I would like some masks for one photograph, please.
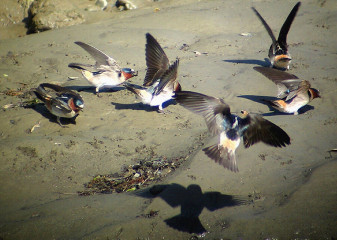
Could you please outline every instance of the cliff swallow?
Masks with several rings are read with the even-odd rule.
[[[254,69],[262,74],[266,77],[271,80],[277,85],[278,89],[278,93],[277,97],[281,100],[269,101],[265,101],[272,107],[282,112],[289,113],[296,115],[298,114],[298,110],[309,103],[311,101],[316,98],[321,98],[319,90],[312,88],[310,82],[306,80],[301,80],[296,76],[292,74],[275,69],[263,67],[254,67]]]
[[[96,61],[95,65],[75,63],[71,63],[67,66],[76,70],[80,70],[82,74],[89,82],[91,84],[96,87],[96,93],[99,97],[99,89],[106,87],[113,87],[117,86],[121,84],[130,78],[139,74],[132,69],[128,68],[121,68],[114,59],[94,47],[82,42],[74,42],[81,47],[91,55]],[[89,68],[90,70],[86,69]]]
[[[292,60],[289,51],[288,53],[287,35],[298,10],[302,2],[298,2],[293,8],[283,25],[280,31],[277,41],[270,27],[269,26],[257,10],[253,7],[252,8],[263,24],[272,40],[272,44],[269,50],[269,54],[268,55],[270,59],[271,63],[272,66],[283,70],[285,69],[289,69],[289,67],[291,60]]]
[[[124,86],[129,90],[137,95],[141,100],[145,104],[152,106],[159,106],[159,112],[163,112],[163,103],[169,100],[173,97],[175,91],[180,91],[180,85],[176,85],[177,72],[179,63],[179,59],[177,59],[153,84],[147,87],[138,88],[128,83],[124,83]]]
[[[78,115],[80,110],[82,110],[84,106],[84,102],[81,96],[77,93],[73,91],[63,87],[57,85],[46,83],[41,83],[38,88],[33,89],[36,96],[42,101],[43,101],[46,107],[49,111],[51,113],[57,117],[57,121],[61,127],[65,127],[61,123],[60,118],[72,118]]]
[[[241,117],[233,114],[231,114],[229,105],[228,105],[221,99],[194,92],[183,91],[175,93],[175,100],[184,107],[191,111],[203,116],[210,132],[214,135],[219,135],[219,143],[202,149],[206,155],[224,167],[234,172],[238,172],[238,168],[236,162],[235,151],[239,145],[241,137],[243,137],[244,148],[247,148],[260,141],[274,147],[284,147],[290,144],[290,138],[286,132],[276,125],[258,115],[251,116],[248,112],[241,110]]]

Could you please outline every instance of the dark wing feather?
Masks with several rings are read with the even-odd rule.
[[[47,84],[40,84],[38,88],[34,89],[33,90],[36,96],[42,101],[47,104],[48,103],[51,105],[60,109],[64,112],[70,112],[73,110],[68,106],[67,102],[69,98],[65,97],[57,97],[54,91],[51,94],[47,91],[46,90],[44,85],[52,85],[52,87],[57,87],[64,88],[56,85],[45,83]]]
[[[204,117],[209,130],[213,135],[216,135],[223,131],[223,128],[220,123],[221,123],[225,116],[230,116],[230,107],[221,99],[194,92],[185,91],[175,92],[175,97],[176,101],[184,107],[188,109],[193,112],[203,116]]]
[[[97,68],[103,65],[113,66],[119,68],[116,61],[112,58],[107,55],[101,51],[94,47],[85,43],[78,41],[74,43],[78,45],[81,47],[86,51],[95,59]]]
[[[179,64],[179,60],[178,59],[173,63],[175,64],[171,65],[169,69],[162,75],[159,83],[157,87],[156,86],[155,94],[157,95],[161,93],[163,89],[167,86],[170,86],[173,93],[174,83],[177,77],[177,73]]]
[[[282,49],[287,49],[287,35],[291,26],[292,23],[294,19],[301,4],[301,2],[298,2],[293,8],[292,10],[288,16],[281,29],[279,35],[278,39],[278,43],[279,43]]]
[[[252,8],[252,9],[258,17],[264,26],[272,40],[273,47],[274,46],[276,46],[276,39],[271,29],[264,19],[257,10],[253,7]]]
[[[272,68],[264,67],[254,67],[253,69],[259,72],[272,81],[277,84],[279,82],[284,80],[297,79],[299,78],[295,75],[291,74],[287,72]]]
[[[42,88],[44,92],[48,92],[49,95],[50,93],[52,97],[65,97],[77,99],[82,100],[80,101],[84,102],[82,97],[81,96],[81,95],[76,92],[61,86],[53,84],[47,83],[43,83],[39,85],[39,88]],[[47,91],[46,88],[49,89],[53,90],[51,91]]]
[[[64,98],[62,97],[58,97],[56,98],[52,98],[51,101],[51,105],[60,109],[61,111],[65,113],[69,113],[73,111],[69,105],[68,106],[68,102],[69,98],[65,97]]]
[[[155,38],[149,33],[147,33],[146,36],[147,41],[146,46],[145,55],[146,53],[146,58],[147,70],[143,85],[145,86],[149,86],[151,85],[162,76],[162,75],[169,67],[169,60],[166,55],[165,53]]]
[[[279,127],[273,123],[265,119],[258,115],[257,116],[253,116],[247,115],[247,122],[249,125],[245,131],[244,129],[243,136],[244,146],[247,148],[256,143],[261,141],[268,145],[276,147],[284,147],[290,144],[290,138],[286,132]]]
[[[292,98],[296,94],[298,89],[300,88],[302,80],[300,80],[297,76],[284,71],[278,70],[273,68],[261,67],[254,67],[254,69],[262,74],[266,77],[271,80],[277,85],[278,89],[278,93],[277,97],[282,98],[287,97],[287,100]]]

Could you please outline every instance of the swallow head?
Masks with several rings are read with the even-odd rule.
[[[247,111],[243,110],[241,110],[240,113],[241,113],[243,117],[247,117],[249,113]]]
[[[138,75],[138,71],[134,71],[133,69],[129,68],[123,68],[121,71],[125,79],[126,80],[133,77]]]
[[[80,109],[83,109],[84,108],[84,104],[82,100],[78,99],[76,99],[75,104],[76,107]]]
[[[76,112],[76,113],[80,111],[84,108],[84,104],[82,100],[78,99],[70,98],[68,102],[68,104],[72,110]]]
[[[312,100],[316,98],[321,98],[319,90],[318,90],[314,88],[310,88],[309,91],[310,96],[310,100]]]

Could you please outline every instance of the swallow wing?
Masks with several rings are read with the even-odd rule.
[[[72,108],[68,105],[69,98],[65,97],[59,97],[55,98],[52,98],[51,101],[51,105],[56,108],[60,109],[61,111],[65,113],[69,113],[72,112]]]
[[[44,92],[49,94],[51,97],[55,98],[59,98],[63,99],[67,98],[68,99],[72,98],[75,100],[80,100],[83,102],[84,102],[82,96],[76,92],[64,87],[58,85],[47,83],[43,83],[39,85],[40,90],[41,89],[43,89]]]
[[[278,89],[278,93],[277,98],[282,98],[287,97],[287,100],[292,98],[296,93],[296,92],[300,87],[302,80],[298,79],[298,77],[297,76],[284,71],[278,70],[273,68],[261,67],[254,67],[254,69],[262,74],[266,77],[271,80],[277,85]]]
[[[168,70],[162,75],[160,80],[159,83],[155,89],[155,95],[159,95],[165,87],[169,87],[171,89],[167,89],[173,93],[174,83],[177,77],[177,72],[179,64],[179,59],[177,59],[174,63],[174,64],[170,66]]]
[[[258,115],[254,116],[248,115],[243,121],[246,123],[242,127],[244,128],[243,133],[243,140],[245,148],[247,148],[256,143],[261,141],[268,145],[276,147],[284,147],[290,144],[290,138],[286,132],[278,126],[271,122],[265,119]]]
[[[287,49],[287,35],[291,26],[292,23],[294,19],[301,4],[301,2],[298,2],[293,8],[292,10],[288,16],[281,29],[279,35],[278,39],[278,43],[279,43],[282,49]]]
[[[252,9],[260,20],[264,26],[272,40],[272,44],[274,48],[275,47],[277,43],[276,40],[276,39],[271,29],[267,23],[257,10],[253,7],[252,8]]]
[[[230,107],[221,99],[194,92],[185,91],[175,92],[175,97],[176,101],[184,107],[193,112],[203,116],[206,122],[208,128],[210,132],[214,135],[221,133],[224,129],[222,123],[225,117],[230,116]]]
[[[166,55],[165,53],[155,38],[149,33],[145,34],[147,40],[145,53],[146,57],[147,70],[144,81],[143,85],[145,86],[149,86],[151,85],[162,76],[165,72],[165,71],[169,69],[169,60]]]
[[[96,48],[88,44],[78,41],[74,43],[78,45],[81,47],[86,51],[95,59],[96,63],[96,67],[98,68],[103,65],[103,66],[106,65],[111,67],[117,70],[121,69],[115,60],[104,53]]]

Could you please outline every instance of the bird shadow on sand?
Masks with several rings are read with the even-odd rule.
[[[122,109],[139,110],[145,111],[149,112],[158,111],[158,107],[156,106],[153,107],[142,103],[141,102],[137,103],[129,104],[125,104],[112,102],[110,103],[116,107],[114,108],[118,110]],[[163,108],[164,112],[168,110],[164,109],[170,105],[174,105],[178,104],[174,101],[176,100],[171,99],[163,104]]]
[[[66,86],[67,89],[74,90],[78,92],[86,92],[95,94],[95,90],[96,88],[92,86]],[[120,87],[116,86],[118,87],[107,88],[103,88],[99,90],[99,93],[114,92],[115,92],[126,89],[124,87]]]
[[[59,124],[57,121],[57,117],[50,113],[46,107],[45,107],[44,103],[37,103],[39,104],[35,104],[32,106],[28,106],[24,108],[30,108],[42,115],[44,117],[50,120],[48,121],[54,123]],[[76,116],[72,118],[61,118],[60,120],[62,124],[62,125],[75,124],[76,126],[76,121],[75,121],[77,116]]]
[[[259,65],[259,66],[268,67],[271,65],[271,61],[270,63],[269,59],[265,58],[265,60],[264,61],[255,59],[239,59],[227,60],[227,59],[222,61],[226,62],[242,64]]]
[[[191,184],[186,188],[180,184],[172,183],[173,184],[161,185],[155,185],[148,189],[144,189],[134,193],[137,196],[151,199],[159,197],[173,208],[180,206],[181,210],[180,214],[164,220],[167,225],[175,229],[180,231],[202,235],[208,232],[207,231],[202,224],[199,218],[199,216],[204,208],[206,208],[210,211],[214,211],[226,207],[231,207],[244,204],[248,204],[252,202],[248,197],[242,197],[223,194],[219,192],[205,192],[203,193],[200,186],[195,184]]]
[[[269,110],[272,112],[260,114],[263,116],[268,116],[285,115],[289,115],[289,113],[286,113],[280,112],[271,107],[268,103],[268,101],[278,100],[277,99],[279,98],[268,96],[250,95],[241,95],[236,97],[248,99],[255,102],[262,104],[263,104],[269,107]],[[306,112],[314,109],[314,107],[309,105],[306,105],[299,109],[299,114],[303,114],[306,113]]]

